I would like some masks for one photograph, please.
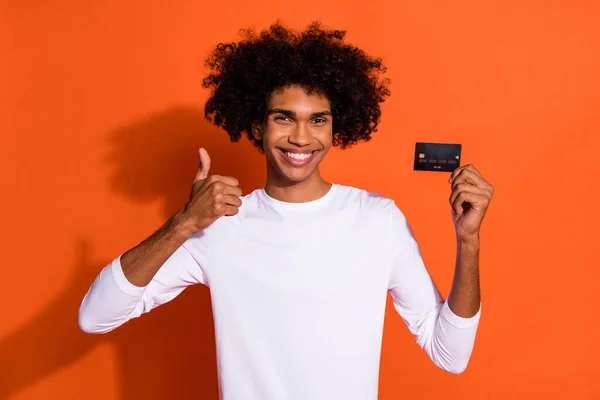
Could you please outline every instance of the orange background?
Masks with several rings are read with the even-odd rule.
[[[0,166],[2,225],[1,254],[0,399],[215,399],[217,395],[214,340],[208,289],[192,287],[171,303],[104,336],[84,335],[77,328],[77,309],[93,277],[109,261],[146,237],[185,201],[197,164],[197,146],[206,146],[213,159],[213,172],[239,177],[245,193],[262,185],[265,168],[261,157],[246,140],[235,145],[203,119],[202,109],[207,93],[201,87],[204,59],[218,41],[236,40],[239,27],[264,28],[277,19],[299,28],[314,19],[348,31],[348,40],[385,60],[392,83],[392,97],[384,104],[381,128],[370,143],[331,153],[322,168],[326,179],[379,192],[396,200],[410,220],[429,269],[445,296],[449,291],[455,258],[454,232],[449,213],[447,174],[412,171],[415,141],[462,142],[463,162],[475,164],[497,190],[484,224],[481,263],[484,312],[471,364],[465,373],[456,377],[435,368],[416,344],[389,303],[380,378],[381,399],[415,398],[476,399],[600,399],[598,293],[598,210],[600,102],[600,3],[595,1],[381,1],[359,2],[310,0],[301,2],[233,1],[4,1],[0,3]]]

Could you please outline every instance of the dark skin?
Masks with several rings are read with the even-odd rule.
[[[253,135],[263,141],[263,149],[267,163],[267,179],[265,190],[269,196],[284,202],[305,202],[321,198],[332,186],[321,177],[319,166],[332,145],[333,121],[329,100],[318,93],[307,94],[302,87],[292,86],[275,92],[270,97],[265,118],[253,125]],[[233,177],[209,175],[210,158],[206,150],[200,149],[200,165],[187,203],[154,234],[144,241],[124,254],[121,259],[122,268],[127,279],[136,286],[144,286],[148,284],[162,265],[188,238],[212,224],[219,218],[236,215],[241,204],[239,182]],[[451,191],[450,200],[457,241],[457,257],[453,284],[448,299],[451,310],[460,317],[469,318],[478,312],[480,303],[479,270],[480,227],[493,194],[493,188],[472,165],[466,165],[455,170],[450,177]],[[301,165],[288,158],[289,153],[302,154],[309,158]]]
[[[148,285],[160,268],[179,247],[195,233],[206,228],[219,218],[227,216],[236,215],[241,204],[240,197],[242,193],[237,179],[232,177],[215,175],[209,176],[210,158],[206,150],[201,148],[199,152],[201,163],[193,182],[189,198],[184,207],[173,215],[159,230],[135,247],[123,254],[121,258],[121,266],[126,277],[133,285],[142,287]]]
[[[263,122],[258,122],[253,125],[253,136],[262,141],[263,150],[267,163],[267,179],[265,190],[270,196],[282,201],[291,202],[306,202],[320,198],[330,189],[331,184],[323,180],[319,168],[321,162],[325,157],[332,146],[333,130],[333,121],[329,99],[317,93],[308,96],[304,89],[298,86],[292,86],[283,90],[278,90],[273,93],[269,101],[267,109],[267,116]],[[285,156],[284,151],[313,153],[308,164],[300,167],[290,164],[289,159]]]
[[[451,187],[451,192],[449,200],[456,232],[457,248],[457,256],[453,283],[448,299],[449,307],[456,315],[466,318],[472,317],[478,312],[480,305],[479,264],[480,236],[480,229],[494,192],[493,186],[486,181],[475,167],[471,165],[465,165],[453,171],[449,180]]]

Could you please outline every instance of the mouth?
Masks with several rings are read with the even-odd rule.
[[[278,148],[278,149],[284,157],[283,157],[287,162],[293,166],[298,167],[302,167],[310,163],[315,156],[320,150],[311,150],[305,151],[293,150],[289,150]]]

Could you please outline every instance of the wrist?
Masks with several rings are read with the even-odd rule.
[[[194,222],[186,213],[184,209],[182,209],[175,213],[171,219],[172,229],[185,240],[189,239],[192,235],[198,232],[197,226]]]
[[[460,247],[473,248],[478,249],[480,245],[480,241],[479,232],[475,232],[477,233],[466,235],[457,235],[457,243]]]

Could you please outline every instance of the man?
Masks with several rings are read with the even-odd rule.
[[[316,23],[300,34],[276,24],[259,35],[249,31],[240,43],[220,44],[207,62],[212,71],[203,84],[213,90],[205,108],[208,119],[226,130],[234,142],[244,133],[264,154],[267,162],[266,186],[243,197],[236,178],[209,174],[210,158],[205,149],[200,149],[200,164],[188,202],[153,235],[116,259],[101,271],[82,302],[79,319],[82,330],[92,333],[105,333],[173,299],[189,285],[201,283],[210,287],[214,314],[220,390],[223,399],[263,400],[268,399],[377,399],[379,363],[386,298],[389,290],[396,308],[419,344],[437,366],[453,373],[462,373],[470,359],[480,315],[478,260],[480,226],[494,190],[472,165],[455,169],[450,179],[450,202],[457,235],[457,258],[454,280],[448,299],[444,301],[428,274],[407,221],[393,201],[374,193],[324,181],[318,167],[332,145],[345,147],[370,138],[380,120],[380,103],[389,95],[382,62],[343,42],[344,32],[324,30]]]

